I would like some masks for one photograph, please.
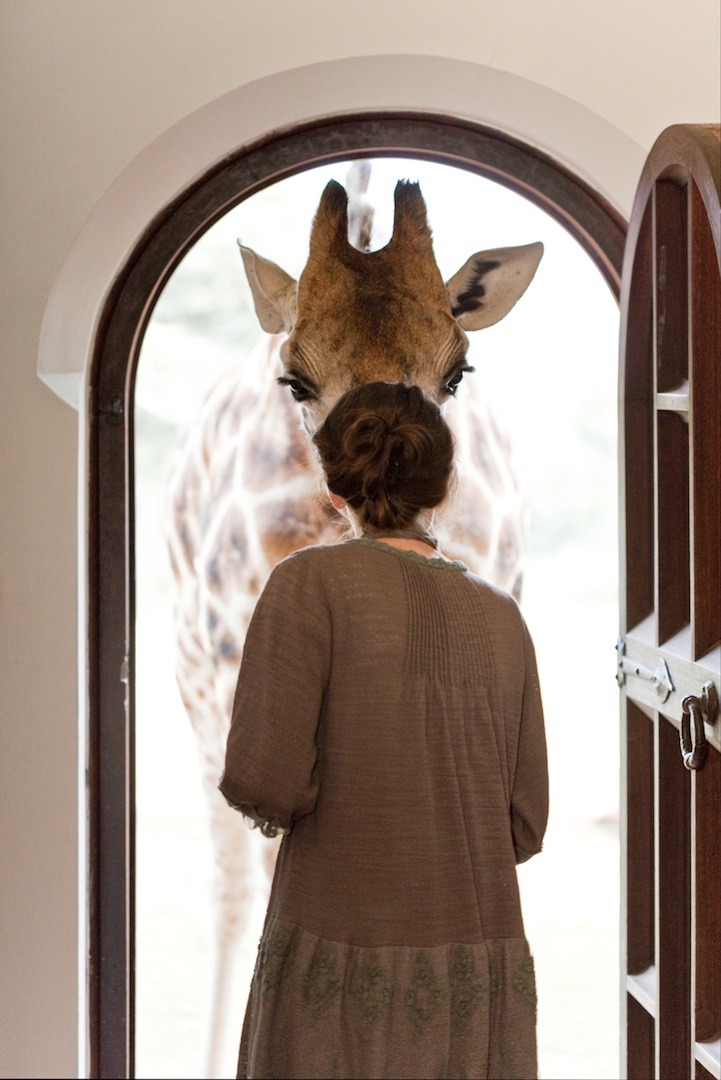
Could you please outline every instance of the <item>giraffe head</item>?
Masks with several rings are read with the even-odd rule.
[[[348,198],[343,186],[331,180],[323,192],[313,224],[308,262],[297,282],[278,266],[241,244],[241,252],[260,323],[267,332],[288,334],[281,350],[284,383],[302,407],[305,427],[312,432],[340,396],[353,386],[370,381],[404,382],[418,385],[440,404],[453,396],[466,370],[467,331],[485,328],[505,317],[532,280],[544,249],[541,243],[477,252],[444,284],[435,259],[424,199],[417,184],[401,180],[395,188],[395,218],[392,238],[385,248],[368,254],[351,246],[348,239]]]

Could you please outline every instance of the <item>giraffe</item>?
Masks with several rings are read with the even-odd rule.
[[[217,792],[244,635],[258,596],[275,563],[307,544],[335,542],[346,526],[325,495],[308,437],[343,393],[360,382],[380,380],[416,383],[443,407],[456,439],[458,454],[458,494],[436,525],[443,551],[499,585],[518,595],[525,527],[523,498],[513,467],[508,440],[483,397],[482,388],[463,389],[464,401],[453,401],[466,372],[467,333],[503,319],[530,284],[544,250],[541,243],[477,252],[444,284],[435,260],[425,204],[419,186],[402,180],[396,185],[394,229],[390,242],[377,252],[367,250],[368,217],[355,222],[356,246],[350,244],[348,196],[341,184],[331,180],[323,191],[311,231],[309,259],[298,281],[245,245],[239,248],[264,338],[240,366],[209,397],[176,462],[170,481],[167,538],[177,590],[177,680],[197,740],[203,784],[208,803],[215,864],[216,966],[208,1041],[207,1075],[216,1076],[234,955],[254,893],[267,890],[278,848],[246,828]],[[360,173],[360,195],[368,180]]]

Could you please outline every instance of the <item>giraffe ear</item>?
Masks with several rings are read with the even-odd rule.
[[[518,247],[496,249],[475,253],[446,284],[452,312],[461,327],[466,330],[478,330],[489,326],[501,320],[521,297],[532,280],[543,254],[543,244],[538,242]]]
[[[256,312],[263,330],[272,334],[291,331],[296,313],[297,282],[275,263],[260,256],[250,248],[238,242],[248,281],[252,291]]]

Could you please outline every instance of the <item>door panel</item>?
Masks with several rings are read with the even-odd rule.
[[[624,785],[623,826],[625,928],[623,967],[626,976],[624,1071],[630,1077],[721,1077],[721,729],[715,697],[721,685],[721,213],[719,207],[721,148],[719,127],[683,125],[666,129],[653,148],[640,181],[628,236],[622,289],[620,470],[622,537],[621,637],[618,644],[618,680],[622,690]],[[705,762],[699,747],[706,740]]]
[[[691,366],[694,385],[703,389],[694,395],[691,437],[693,445],[692,504],[693,555],[691,566],[693,585],[694,659],[704,656],[721,638],[721,558],[719,554],[719,532],[721,476],[721,425],[719,421],[719,402],[721,398],[721,362],[719,355],[721,336],[721,276],[718,271],[719,238],[714,242],[709,218],[696,183],[690,185],[691,235],[692,268],[694,285],[690,298],[692,323],[691,342]],[[719,211],[717,202],[714,218],[718,228]]]

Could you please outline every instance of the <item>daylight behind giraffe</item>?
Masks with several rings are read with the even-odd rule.
[[[261,327],[271,335],[210,396],[180,455],[171,479],[168,537],[177,588],[177,674],[181,695],[195,732],[210,815],[216,872],[216,972],[206,1075],[215,1077],[234,956],[254,893],[269,880],[277,848],[247,830],[217,791],[244,636],[257,598],[275,563],[300,546],[337,540],[344,528],[325,498],[308,437],[346,389],[363,382],[382,380],[417,384],[442,405],[457,440],[459,481],[456,497],[436,524],[442,550],[497,584],[518,595],[525,527],[522,495],[513,470],[508,443],[477,386],[458,389],[468,367],[466,331],[493,325],[507,314],[531,282],[543,251],[541,243],[475,253],[445,285],[434,257],[425,204],[418,185],[402,181],[396,186],[394,231],[389,244],[376,252],[363,251],[349,243],[348,194],[332,180],[323,191],[311,232],[309,259],[297,282],[274,263],[241,245],[241,253]],[[368,218],[352,225],[360,248],[368,242]]]

